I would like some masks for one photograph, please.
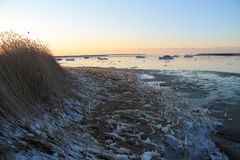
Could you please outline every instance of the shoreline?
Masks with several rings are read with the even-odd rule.
[[[182,71],[180,70],[191,71],[197,71],[208,72],[206,71],[218,72],[233,73],[240,74],[239,67],[240,67],[239,62],[239,57],[206,57],[208,56],[203,57],[187,58],[182,57],[171,60],[166,61],[158,59],[158,56],[146,56],[145,58],[141,59],[131,56],[129,58],[122,56],[110,57],[106,60],[98,60],[97,57],[93,57],[81,58],[83,57],[76,58],[72,61],[68,61],[64,58],[58,61],[60,65],[68,67],[91,67],[116,68],[129,69],[150,70],[177,70]]]
[[[66,58],[75,57],[73,58],[82,57],[103,57],[107,56],[105,57],[110,56],[132,56],[143,55],[147,55],[145,54],[138,53],[134,54],[97,54],[83,55],[65,55],[53,56],[56,58]]]
[[[198,53],[200,54],[196,54],[195,56],[240,56],[240,53]]]
[[[168,71],[164,70],[154,71],[127,69],[88,67],[64,67],[60,65],[45,46],[13,32],[5,32],[1,38],[1,65],[0,83],[1,87],[0,100],[0,159],[100,159],[104,160],[153,159],[228,159],[227,155],[231,158],[238,158],[240,151],[233,148],[233,143],[237,149],[240,141],[238,136],[240,132],[239,124],[240,84],[240,76],[232,74],[193,71]],[[118,66],[130,66],[136,63],[126,63],[116,59],[116,62],[98,58],[97,63],[104,66]],[[137,59],[139,64],[146,63],[151,66],[154,61],[158,69],[159,61],[153,57],[153,61],[147,61],[143,59]],[[129,62],[135,62],[136,58],[129,58]],[[167,62],[162,62],[163,68],[167,67]],[[75,61],[74,57],[65,61]],[[226,70],[235,71],[234,67]],[[238,62],[235,57],[233,63]],[[232,62],[225,65],[232,66]]]
[[[174,88],[170,88],[165,84],[155,85],[154,78],[163,78],[168,81],[171,86],[175,86],[171,78],[179,79],[177,75],[168,75],[160,74],[156,76],[157,73],[153,71],[145,71],[137,70],[89,67],[79,67],[77,68],[65,67],[66,75],[72,84],[70,90],[73,92],[71,96],[62,100],[60,109],[58,103],[54,102],[40,105],[44,107],[40,114],[32,119],[25,118],[21,125],[11,124],[11,121],[7,121],[1,124],[1,129],[0,134],[4,136],[4,149],[8,151],[3,155],[6,160],[6,156],[11,156],[17,158],[30,157],[64,159],[72,158],[77,159],[139,159],[145,157],[152,159],[156,158],[171,159],[180,159],[193,158],[200,159],[221,158],[228,159],[224,152],[216,147],[211,137],[215,125],[206,109],[188,102],[182,95],[178,94]]]
[[[133,118],[134,124],[134,133],[137,134],[137,132],[144,135],[142,140],[142,137],[134,140],[137,141],[150,141],[146,143],[154,144],[154,146],[160,146],[170,147],[164,152],[158,152],[161,156],[165,154],[165,158],[171,159],[175,159],[180,156],[184,156],[178,153],[182,145],[186,147],[184,150],[193,157],[197,158],[204,157],[212,157],[218,158],[222,156],[226,158],[224,154],[219,152],[212,141],[209,139],[208,135],[210,136],[211,129],[203,127],[205,125],[207,126],[212,123],[208,119],[208,117],[204,110],[197,107],[192,107],[173,92],[167,89],[157,88],[152,85],[149,86],[140,76],[141,74],[136,70],[106,68],[90,67],[77,67],[72,69],[78,73],[89,76],[109,78],[117,81],[128,77],[123,74],[132,74],[137,75],[138,79],[134,80],[133,83],[141,81],[137,86],[133,85],[133,86],[130,85],[126,91],[128,97],[124,98],[125,93],[118,89],[114,92],[105,91],[107,95],[110,93],[112,98],[113,94],[117,94],[117,100],[112,101],[110,97],[110,103],[116,104],[120,105],[120,108],[114,105],[114,109],[111,105],[111,113],[116,112],[113,110],[116,110],[117,115],[113,114],[114,116],[127,117],[127,122],[125,119],[122,123],[120,119],[112,120],[123,124],[126,128],[125,123],[129,123],[129,119]],[[166,125],[166,121],[165,120],[160,123],[155,124],[157,119],[161,118],[162,113],[158,114],[159,107],[166,104],[166,108],[171,107],[168,109],[172,115],[173,113],[173,121]],[[101,110],[101,115],[108,116],[108,108],[105,103],[109,104],[109,97],[107,101],[103,103],[105,104]],[[175,127],[166,129],[171,126],[175,126],[174,121],[178,121],[178,116],[182,117],[184,122],[174,130]],[[122,135],[121,133],[117,132],[116,133],[122,136],[116,135],[114,130],[114,136],[116,136],[120,139],[125,138],[129,131],[127,131],[126,135]],[[140,90],[140,92],[133,91],[134,95],[128,95],[132,89],[135,90]],[[159,137],[163,136],[159,142],[159,140],[155,141],[153,137]],[[131,141],[125,144],[129,147],[134,143]],[[154,100],[158,94],[161,102]],[[132,108],[132,104],[141,102],[138,105]],[[144,102],[146,98],[142,96],[151,98],[151,100],[147,100]],[[94,114],[94,119],[99,116],[98,114]],[[203,147],[206,152],[206,155],[203,155]],[[185,133],[185,138],[181,139],[181,135],[183,136]],[[153,126],[147,130],[148,125]],[[137,123],[138,118],[142,122]],[[98,130],[102,130],[101,127],[98,126]],[[175,152],[171,147],[175,146]],[[159,133],[158,129],[163,130]],[[122,102],[125,104],[121,107]],[[167,146],[163,144],[167,142]],[[115,75],[119,78],[114,78]],[[151,150],[154,150],[152,145]],[[110,77],[107,75],[110,73]],[[104,84],[106,82],[100,82]],[[132,101],[129,103],[126,101]],[[153,110],[156,113],[152,113]],[[154,117],[157,117],[156,121]],[[188,126],[188,123],[192,124]],[[108,128],[106,125],[104,128]],[[200,141],[196,141],[198,138]],[[182,132],[177,131],[178,129]],[[166,139],[163,137],[167,136]],[[195,144],[193,147],[193,142]],[[192,136],[195,135],[195,138]],[[143,126],[140,124],[144,124]],[[156,125],[154,128],[154,124]],[[121,147],[125,147],[125,145]],[[186,119],[184,118],[189,117]],[[192,125],[194,126],[190,127]]]
[[[165,73],[178,72],[193,72],[194,74],[198,73],[207,74],[213,74],[217,75],[221,77],[231,76],[240,78],[240,74],[238,73],[223,72],[215,71],[195,71],[183,70],[179,71],[171,70],[165,70],[161,71],[161,72],[165,72],[157,76],[156,75],[151,73],[158,73],[159,71],[160,70],[136,69],[129,69],[103,68],[104,69],[114,69],[123,71],[128,71],[135,72],[139,74],[142,74],[151,75],[145,79],[146,82],[157,81],[167,81],[171,82],[171,83],[165,84],[160,84],[160,86],[172,88],[175,92],[181,93],[188,92],[189,95],[195,97],[192,99],[196,99],[198,96],[198,99],[202,99],[202,98],[207,96],[208,92],[204,91],[196,85],[188,82],[187,81],[183,82],[178,81],[179,77],[179,75],[166,75]],[[240,133],[240,128],[238,128],[238,120],[233,119],[231,123],[228,119],[224,119],[226,120],[221,120],[219,121],[223,121],[223,124],[215,128],[217,132],[215,134],[211,134],[211,136],[213,140],[220,149],[227,153],[230,158],[237,158],[238,160],[240,154],[240,150],[236,150],[240,145],[240,140],[238,136]],[[218,110],[221,110],[225,112],[229,115],[231,115],[233,111],[226,108],[222,107],[221,108],[222,104],[215,103],[215,101],[211,102],[208,102],[200,105],[203,108],[206,108],[211,110],[211,106],[216,106],[213,108],[218,108]],[[178,86],[182,84],[180,83],[186,83],[190,88],[195,87],[195,89],[198,88],[197,92],[200,94],[196,94],[194,90],[190,90],[186,88],[184,88],[180,89],[175,86]],[[223,118],[222,116],[217,113],[213,112],[210,111],[211,116],[218,122],[220,117]],[[238,106],[235,106],[236,112],[239,113],[240,111],[237,107]],[[97,68],[101,69],[101,67],[89,67],[98,69]],[[175,83],[172,83],[174,79],[177,80]],[[200,104],[193,102],[194,105],[198,105]],[[228,131],[230,126],[233,130]],[[236,146],[235,147],[235,148],[228,145]],[[188,95],[183,97],[188,98]],[[153,74],[155,76],[151,77]],[[235,122],[235,125],[231,125],[234,124]]]
[[[204,83],[208,83],[207,80],[208,78],[206,77],[199,81],[196,75],[199,74],[203,74],[216,75],[224,79],[227,77],[240,78],[240,74],[236,74],[221,72],[203,71],[205,72],[199,71],[169,71],[141,70],[142,73],[152,76],[152,78],[145,81],[151,82],[152,80],[155,84],[159,81],[163,87],[168,87],[172,89],[176,92],[182,94],[184,98],[188,99],[189,101],[195,105],[199,105],[200,107],[209,109],[211,115],[216,121],[220,121],[221,125],[216,128],[216,133],[212,135],[214,141],[217,145],[220,148],[229,155],[230,158],[239,159],[240,150],[235,148],[240,148],[240,141],[239,136],[240,132],[238,114],[240,113],[240,109],[238,105],[240,102],[239,98],[235,100],[230,96],[228,100],[219,98],[217,94],[213,99],[208,99],[208,95],[209,96],[213,90],[216,90],[217,86],[213,85],[209,87],[204,87]],[[183,78],[185,73],[191,73],[191,76],[188,75],[187,77]],[[236,88],[235,98],[239,93]],[[193,81],[192,77],[196,77],[197,78]],[[176,72],[180,73],[182,74],[176,74]],[[231,84],[231,81],[228,82]],[[215,83],[214,82],[209,83]]]

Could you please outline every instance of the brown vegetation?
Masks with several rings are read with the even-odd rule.
[[[64,92],[62,92],[64,85],[65,78],[64,71],[57,62],[56,62],[49,49],[38,41],[33,41],[26,37],[10,32],[0,33],[0,117],[2,118],[10,115],[7,114],[18,116],[22,111],[26,110],[31,111],[27,106],[41,102],[47,102],[52,97],[59,97]]]

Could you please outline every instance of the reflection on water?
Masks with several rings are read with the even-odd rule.
[[[75,67],[87,66],[98,67],[105,67],[126,68],[130,68],[135,69],[133,68],[143,69],[166,70],[191,70],[212,71],[216,71],[227,72],[240,73],[240,57],[238,56],[196,56],[192,58],[185,58],[182,56],[178,58],[174,58],[173,60],[159,60],[158,57],[160,56],[146,56],[146,58],[137,58],[134,56],[116,56],[110,55],[112,56],[108,56],[108,60],[99,60],[97,56],[95,57],[90,57],[88,60],[83,57],[75,57],[73,61],[66,61],[66,58],[62,58],[62,60],[58,62],[64,66]]]

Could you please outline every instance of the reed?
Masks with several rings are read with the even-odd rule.
[[[47,103],[50,99],[54,98],[58,99],[64,94],[64,90],[66,83],[66,78],[64,69],[58,64],[48,48],[39,41],[32,40],[24,36],[11,32],[4,32],[0,34],[0,119],[10,115],[18,116],[22,112],[26,111],[30,112],[32,108],[28,107],[36,104],[43,103]]]

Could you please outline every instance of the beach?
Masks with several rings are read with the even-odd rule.
[[[149,160],[160,159],[237,159],[239,154],[238,148],[239,144],[239,129],[238,125],[240,78],[239,73],[231,73],[212,71],[200,71],[196,69],[203,63],[211,64],[213,59],[194,59],[184,58],[171,61],[161,61],[156,57],[147,57],[143,55],[134,56],[130,55],[120,55],[113,57],[95,57],[82,58],[77,57],[57,58],[53,57],[49,49],[42,45],[13,33],[6,33],[2,38],[0,57],[0,129],[0,159],[112,159],[120,160],[135,159]],[[216,59],[215,68],[224,60],[227,71],[236,71],[238,59],[234,57],[230,59]],[[171,70],[171,68],[179,67],[179,63],[184,68],[191,64],[196,66],[195,70]],[[160,66],[168,69],[158,68]]]
[[[239,96],[240,92],[239,83],[240,75],[238,74],[219,72],[213,72],[191,71],[150,71],[143,70],[139,72],[141,72],[146,75],[147,75],[151,78],[144,81],[156,85],[160,84],[163,88],[168,87],[172,89],[175,93],[179,94],[187,100],[187,101],[195,106],[200,106],[200,107],[208,109],[212,118],[212,120],[216,122],[216,133],[212,134],[213,139],[217,145],[219,147],[228,154],[231,159],[239,159],[239,145],[240,140],[238,135],[240,134],[240,123],[239,116],[240,110],[239,106],[240,102]]]
[[[174,80],[165,75],[153,75],[149,73],[159,74],[155,71],[147,71],[106,68],[71,68],[70,70],[85,76],[93,78],[100,83],[103,90],[99,93],[101,96],[101,104],[92,109],[93,112],[89,111],[90,114],[84,121],[90,129],[92,136],[100,138],[100,143],[109,149],[114,151],[118,159],[122,157],[133,159],[137,159],[142,157],[146,151],[154,158],[160,158],[175,159],[180,157],[183,159],[187,157],[198,158],[227,158],[224,153],[217,149],[210,137],[211,133],[214,133],[214,123],[210,118],[206,109],[189,103],[183,98],[175,93],[175,91],[162,85],[162,80],[167,78],[170,81]],[[161,80],[161,84],[156,84],[156,80]]]
[[[0,160],[240,160],[240,34],[239,30],[240,26],[240,1],[184,1],[130,0],[112,1],[107,0],[75,1],[6,1],[0,2],[0,17],[1,21],[0,30]]]
[[[227,155],[217,147],[211,137],[215,126],[207,109],[196,106],[185,100],[182,96],[175,93],[175,91],[169,88],[164,88],[161,84],[156,86],[146,82],[157,75],[150,76],[148,71],[132,70],[108,68],[82,67],[77,68],[65,68],[72,83],[73,96],[64,99],[59,109],[58,103],[46,104],[46,107],[50,105],[52,109],[48,111],[40,110],[42,114],[32,119],[27,119],[27,124],[23,123],[20,125],[12,125],[10,121],[5,121],[2,125],[1,135],[4,135],[5,151],[2,158],[9,159],[10,157],[21,158],[33,157],[42,159],[46,158],[51,159],[66,159],[70,158],[77,159],[165,159],[187,158],[200,159],[220,158],[227,159]],[[159,75],[159,78],[166,78],[170,80],[167,76]]]
[[[214,140],[218,147],[228,154],[231,159],[239,159],[239,146],[240,122],[239,118],[240,108],[239,109],[240,100],[239,96],[240,92],[239,56],[225,56],[229,54],[224,54],[220,56],[217,54],[201,54],[198,56],[194,56],[194,58],[174,58],[174,60],[169,60],[161,61],[155,56],[146,56],[146,58],[138,59],[131,55],[113,55],[105,56],[109,58],[107,61],[97,61],[94,56],[87,60],[81,59],[81,57],[75,57],[75,62],[68,63],[64,62],[64,58],[60,63],[65,66],[75,67],[80,66],[92,66],[108,68],[129,68],[125,70],[132,70],[146,77],[143,81],[152,86],[164,88],[168,88],[174,91],[174,93],[179,95],[194,106],[204,108],[209,110],[209,114],[216,125],[215,127],[216,131],[212,135],[212,139]]]

